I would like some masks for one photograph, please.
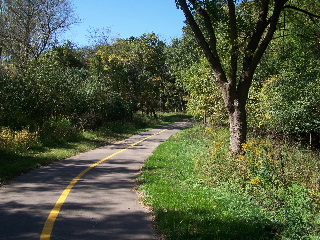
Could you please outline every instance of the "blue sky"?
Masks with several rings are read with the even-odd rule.
[[[110,37],[116,37],[127,38],[132,36],[136,37],[140,36],[144,33],[149,33],[153,32],[159,35],[161,39],[169,42],[172,38],[181,36],[185,18],[182,11],[176,8],[175,0],[70,0],[74,7],[75,13],[80,20],[80,23],[73,25],[70,30],[63,35],[64,40],[69,40],[81,46],[88,44],[88,37],[90,29],[97,28],[108,28],[111,30]]]

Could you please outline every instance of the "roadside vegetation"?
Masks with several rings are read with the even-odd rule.
[[[177,80],[187,91],[187,111],[205,125],[199,124],[174,136],[167,142],[163,144],[147,162],[140,179],[141,184],[140,188],[145,197],[145,201],[154,211],[157,226],[166,239],[320,239],[320,187],[319,151],[320,143],[320,83],[319,4],[309,0],[299,1],[242,1],[238,5],[233,1],[188,1],[180,0],[176,2],[188,13],[188,7],[200,29],[197,30],[189,14],[189,22],[193,27],[187,26],[181,39],[174,41],[170,48],[172,65]],[[240,106],[241,102],[226,104],[224,100],[246,97],[242,82],[235,77],[246,77],[241,74],[241,67],[245,68],[251,64],[235,64],[237,58],[250,61],[259,54],[243,50],[249,47],[253,47],[247,42],[258,25],[252,24],[266,17],[259,14],[267,9],[273,9],[282,3],[295,8],[285,7],[279,17],[277,28],[254,73],[244,110],[248,125],[244,128],[248,138],[239,146],[240,152],[230,150],[230,113],[226,112]],[[195,37],[196,33],[201,46],[206,48],[205,40],[211,48],[202,49],[207,53],[205,57]],[[228,81],[222,84],[218,78],[225,74]],[[220,89],[232,81],[234,87]],[[238,27],[238,37],[233,36],[235,27]],[[221,92],[230,91],[225,95],[223,100]],[[232,19],[232,14],[236,14],[237,19]],[[306,12],[315,14],[305,16]],[[221,62],[222,68],[216,65]],[[199,36],[201,30],[204,37]],[[232,25],[236,21],[238,26]],[[234,134],[241,139],[240,135]]]
[[[0,134],[0,185],[17,176],[28,171],[50,163],[70,157],[77,154],[127,138],[134,134],[159,126],[165,125],[189,116],[177,113],[171,114],[163,114],[159,113],[157,119],[140,114],[136,114],[132,121],[121,122],[117,121],[113,122],[109,122],[95,130],[77,130],[66,120],[56,122],[46,134],[41,134],[37,132],[32,132],[28,129],[17,130],[13,130],[7,127],[0,127]]]
[[[306,151],[303,146],[280,142],[269,139],[262,139],[256,136],[250,136],[249,141],[244,146],[247,152],[246,156],[240,156],[236,159],[229,154],[229,134],[227,129],[223,127],[214,127],[197,123],[196,125],[173,136],[156,150],[153,156],[148,159],[139,180],[146,204],[151,206],[155,215],[156,224],[167,239],[319,239],[320,233],[320,222],[319,167],[320,155],[319,151]]]
[[[184,90],[178,83],[168,65],[167,45],[154,33],[123,39],[110,39],[108,29],[92,29],[92,45],[80,48],[69,41],[58,43],[57,36],[78,21],[73,12],[71,2],[67,0],[26,1],[15,0],[0,2],[0,131],[0,182],[6,181],[15,176],[34,168],[126,137],[149,127],[171,122],[163,113],[173,112],[177,113],[185,110]]]
[[[1,62],[0,71],[0,182],[6,181],[17,175],[39,166],[121,139],[138,132],[145,128],[168,123],[168,118],[163,115],[169,112],[183,112],[186,103],[183,98],[184,92],[181,87],[174,84],[175,80],[165,67],[164,43],[160,41],[155,34],[145,35],[139,38],[119,39],[112,43],[80,49],[76,48],[69,42],[62,45],[53,47],[42,53],[36,58],[25,59],[24,65],[18,65],[19,59],[11,58]]]

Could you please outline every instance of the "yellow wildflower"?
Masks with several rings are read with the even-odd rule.
[[[257,176],[256,177],[250,180],[250,183],[253,185],[259,185],[263,182],[262,181],[261,177]]]
[[[214,144],[216,151],[220,151],[221,149],[221,144],[222,146],[221,142],[214,142]]]
[[[255,160],[251,158],[247,158],[250,163],[254,164],[256,161]]]

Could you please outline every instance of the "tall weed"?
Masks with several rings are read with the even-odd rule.
[[[78,131],[69,119],[61,117],[62,118],[52,118],[44,122],[44,123],[41,129],[41,136],[45,141],[58,142],[70,141],[74,140],[78,138]]]
[[[25,128],[21,130],[13,130],[8,127],[0,127],[0,148],[4,150],[16,152],[24,152],[33,147],[37,146],[39,143],[39,136],[38,132],[32,132],[27,128]]]
[[[320,216],[317,210],[319,209],[319,181],[320,177],[319,166],[320,157],[318,153],[305,150],[298,146],[289,145],[283,142],[276,142],[269,139],[251,138],[243,146],[246,153],[235,158],[228,154],[228,138],[227,129],[206,127],[205,138],[213,142],[209,145],[207,156],[202,159],[203,169],[205,176],[210,176],[208,182],[214,186],[235,186],[235,190],[240,194],[245,195],[264,209],[269,219],[281,227],[277,227],[276,231],[283,237],[290,239],[299,239],[303,236],[316,235],[320,234],[320,229],[316,221]],[[199,170],[199,160],[195,159],[195,163]]]

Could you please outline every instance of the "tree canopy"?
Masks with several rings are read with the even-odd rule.
[[[2,55],[7,58],[16,59],[17,62],[25,62],[26,59],[37,58],[54,43],[58,34],[67,29],[71,25],[76,22],[76,20],[69,0],[34,0],[30,1],[18,0],[4,0],[0,2],[0,35],[1,39],[0,43],[0,47],[2,51]]]
[[[202,50],[215,76],[216,81],[220,87],[222,92],[225,106],[229,115],[230,131],[230,148],[233,153],[241,153],[243,149],[242,144],[246,142],[247,130],[247,114],[246,107],[250,88],[257,68],[263,56],[274,37],[276,32],[281,24],[281,18],[286,10],[293,10],[306,13],[308,17],[314,21],[317,15],[309,12],[296,5],[296,1],[282,0],[238,1],[228,0],[230,1],[190,0],[177,0],[177,5],[182,9],[198,43]]]

